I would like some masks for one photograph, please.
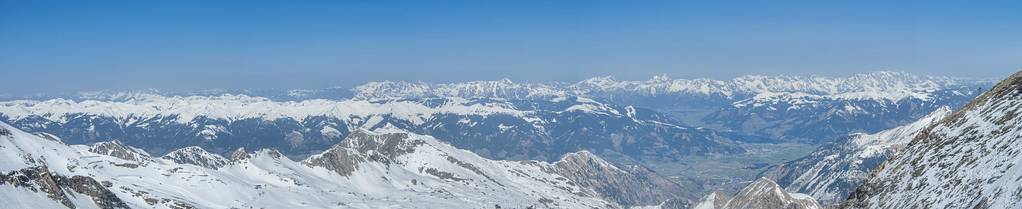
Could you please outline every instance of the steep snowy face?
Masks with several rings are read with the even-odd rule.
[[[689,208],[695,197],[690,195],[690,190],[658,174],[647,168],[637,165],[617,166],[610,162],[604,160],[589,151],[578,151],[580,152],[566,154],[560,160],[550,164],[543,164],[550,170],[567,178],[580,186],[592,189],[605,199],[613,201],[626,206],[650,206],[655,205],[661,208]]]
[[[761,176],[771,179],[775,179],[779,185],[791,191],[810,195],[823,205],[834,205],[842,203],[855,188],[867,179],[880,164],[903,148],[922,130],[936,123],[951,113],[950,108],[945,107],[938,110],[918,121],[892,129],[873,134],[854,134],[846,138],[823,145],[808,156],[773,167],[764,172]]]
[[[700,209],[773,209],[777,208],[796,209],[815,209],[822,208],[813,198],[807,195],[796,193],[789,193],[772,181],[764,178],[761,178],[756,181],[751,183],[730,199],[720,192],[715,192],[708,195],[697,205],[693,208]]]
[[[616,204],[599,199],[592,189],[581,187],[564,177],[551,172],[536,162],[495,161],[449,146],[430,137],[389,129],[354,135],[338,146],[363,157],[345,176],[325,164],[313,163],[331,152],[325,152],[302,162],[294,162],[274,150],[264,149],[235,158],[223,166],[200,166],[178,163],[173,159],[197,159],[179,156],[204,156],[200,149],[193,148],[183,149],[146,164],[140,164],[114,156],[116,152],[96,153],[89,151],[91,147],[79,145],[72,146],[34,136],[0,123],[0,194],[7,206],[38,208],[291,208],[299,207],[316,208],[350,207],[361,208],[397,207],[458,208],[485,208],[498,206],[512,208],[538,207],[543,208],[618,208]]]
[[[913,139],[905,149],[882,165],[878,172],[852,194],[845,206],[853,208],[1022,208],[1022,181],[1022,170],[1014,165],[1022,160],[1022,140],[1022,118],[1017,114],[1022,108],[1022,71],[995,85],[992,89],[931,127],[925,129]]]

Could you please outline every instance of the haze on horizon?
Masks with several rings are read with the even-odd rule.
[[[283,2],[125,1],[76,2],[50,1],[0,1],[0,82],[1,94],[49,93],[109,89],[143,89],[192,90],[218,88],[317,88],[354,85],[375,80],[402,80],[443,82],[508,78],[517,81],[576,81],[591,77],[610,75],[621,79],[642,80],[661,73],[678,78],[729,78],[745,74],[830,75],[841,76],[861,72],[889,70],[921,74],[989,78],[1001,78],[1022,67],[1022,12],[1022,3],[987,1],[918,1],[799,2],[750,1],[739,3],[680,1],[621,2],[605,1],[524,1],[504,2],[454,1],[432,2],[321,2],[288,5]]]

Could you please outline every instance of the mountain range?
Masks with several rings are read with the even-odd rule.
[[[566,155],[558,162],[488,160],[465,150],[460,150],[428,136],[414,134],[391,127],[370,131],[365,130],[354,133],[329,149],[300,161],[292,161],[275,150],[265,148],[250,153],[240,149],[225,157],[194,147],[182,148],[161,157],[151,156],[144,151],[114,141],[83,145],[69,145],[47,135],[33,135],[0,123],[0,155],[0,187],[6,207],[25,208],[280,208],[307,207],[319,208],[342,207],[434,207],[447,208],[462,207],[485,208],[496,207],[519,208],[533,207],[552,208],[615,208],[639,205],[653,205],[666,208],[687,208],[690,200],[676,192],[678,186],[638,167],[620,168],[585,151]]]
[[[1014,208],[1019,201],[1017,175],[1012,166],[1017,152],[1017,98],[1022,75],[1016,74],[973,99],[991,85],[991,81],[913,75],[893,72],[879,72],[840,77],[804,76],[744,76],[729,80],[653,78],[647,81],[620,81],[603,76],[574,83],[516,83],[509,80],[438,83],[393,81],[372,82],[350,89],[263,91],[216,90],[176,94],[152,90],[128,92],[94,92],[69,96],[0,102],[0,147],[4,156],[0,173],[0,192],[16,207],[75,208],[244,208],[316,207],[625,208],[810,208],[833,207],[870,208]],[[698,199],[708,186],[675,183],[694,176],[664,176],[642,165],[644,160],[674,162],[694,156],[756,156],[760,149],[783,143],[820,145],[807,156],[765,168],[758,178],[743,182],[736,193],[717,191]],[[600,157],[615,156],[611,162]]]

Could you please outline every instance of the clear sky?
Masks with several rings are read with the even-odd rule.
[[[951,2],[913,1],[753,1],[477,1],[244,1],[40,1],[0,0],[0,93],[72,92],[82,90],[155,88],[177,90],[220,88],[316,88],[353,85],[372,80],[454,81],[509,78],[520,81],[575,81],[592,76],[611,75],[623,79],[645,79],[654,74],[688,77],[728,78],[744,74],[804,74],[845,75],[855,72],[892,70],[934,75],[985,77],[1005,76],[1022,67],[1022,2],[960,1]]]

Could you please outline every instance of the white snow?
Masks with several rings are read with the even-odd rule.
[[[395,163],[367,161],[358,164],[356,171],[349,176],[343,176],[322,167],[313,167],[301,162],[292,161],[271,150],[259,150],[248,159],[230,162],[219,170],[159,159],[134,168],[113,165],[132,162],[110,156],[89,152],[87,146],[79,145],[71,146],[25,133],[1,122],[0,127],[12,131],[12,136],[0,136],[0,173],[46,164],[53,173],[66,176],[80,175],[93,177],[98,181],[110,181],[114,186],[107,188],[134,208],[169,208],[168,203],[147,204],[146,198],[167,199],[193,205],[202,208],[400,208],[488,208],[498,204],[508,208],[523,208],[528,206],[578,208],[604,207],[610,203],[596,198],[593,191],[573,185],[561,176],[547,172],[537,163],[489,160],[464,150],[460,150],[427,136],[410,134],[406,140],[422,142],[414,147],[414,152],[398,156]],[[0,185],[0,196],[4,197],[5,204],[35,208],[65,208],[44,196],[7,185]],[[435,169],[463,180],[446,179],[427,173],[422,169]],[[82,208],[92,208],[90,201],[77,193],[74,201]],[[406,132],[385,127],[372,134],[401,133]],[[542,198],[558,205],[545,206],[538,202]]]
[[[310,116],[330,116],[341,118],[381,116],[385,115],[418,123],[422,123],[433,115],[446,113],[468,115],[506,114],[520,116],[527,113],[501,103],[469,104],[468,99],[452,98],[441,106],[434,108],[411,101],[372,102],[363,100],[347,100],[343,101],[323,100],[312,100],[279,102],[260,97],[229,95],[211,96],[168,97],[156,95],[149,95],[126,101],[106,101],[88,100],[79,102],[63,99],[40,101],[24,100],[0,102],[0,112],[14,120],[18,120],[31,116],[42,116],[49,120],[64,123],[69,115],[79,113],[116,118],[121,121],[143,118],[156,118],[160,116],[176,116],[176,122],[186,124],[199,116],[230,121],[253,118],[272,120],[282,118],[290,118],[301,121]],[[220,128],[214,128],[206,133],[216,132]]]

